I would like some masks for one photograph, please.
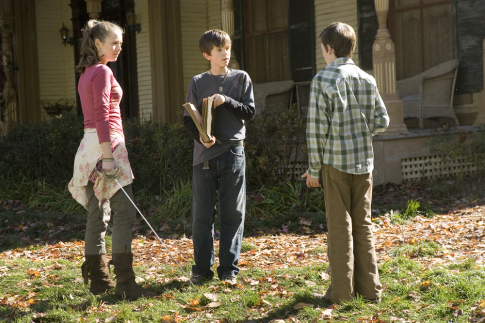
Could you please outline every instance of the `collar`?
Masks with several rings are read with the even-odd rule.
[[[347,65],[347,64],[351,65],[355,65],[355,64],[351,58],[347,57],[342,57],[338,58],[328,65],[326,66],[329,67],[336,67],[342,65]]]

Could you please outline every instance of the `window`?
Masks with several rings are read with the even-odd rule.
[[[290,57],[288,27],[288,2],[279,0],[248,0],[244,2],[244,18],[245,56],[246,70],[254,83],[260,83],[280,81],[290,79]]]
[[[452,4],[451,0],[394,0],[390,2],[390,26],[396,50],[396,76],[398,80],[414,76],[434,66],[453,58],[453,23]]]

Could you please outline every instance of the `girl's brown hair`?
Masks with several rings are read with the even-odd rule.
[[[111,22],[104,21],[100,21],[92,19],[88,21],[85,27],[82,31],[83,36],[81,40],[80,47],[81,58],[79,63],[76,67],[76,72],[82,74],[86,68],[101,62],[101,57],[98,56],[98,52],[97,48],[95,44],[95,40],[98,39],[104,43],[107,37],[112,33],[117,31],[124,32],[122,28],[116,24]]]

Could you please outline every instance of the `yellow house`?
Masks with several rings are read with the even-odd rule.
[[[420,130],[417,120],[403,120],[402,101],[396,97],[395,82],[411,77],[451,59],[458,59],[459,65],[454,91],[453,110],[461,126],[485,123],[485,102],[483,90],[483,55],[485,0],[0,0],[0,20],[3,64],[0,69],[1,115],[0,124],[33,121],[51,118],[44,106],[72,102],[76,111],[81,112],[76,92],[77,76],[73,69],[79,59],[78,43],[83,25],[92,17],[116,22],[125,28],[123,50],[119,60],[109,64],[125,92],[121,107],[123,117],[153,118],[168,122],[180,122],[187,88],[191,77],[209,69],[209,65],[199,51],[198,40],[204,31],[215,28],[226,30],[233,37],[233,59],[231,64],[247,71],[255,84],[288,80],[308,89],[308,83],[318,71],[325,67],[318,36],[325,26],[334,21],[349,23],[357,31],[358,43],[353,58],[356,64],[374,75],[383,86],[390,86],[388,99],[393,125],[376,143],[376,165],[381,165],[382,174],[377,176],[377,183],[402,181],[401,159],[427,155],[423,149],[412,149],[416,142],[425,140],[430,134],[410,135],[415,128]],[[378,31],[382,42],[391,49],[385,58],[376,51],[376,35]],[[435,127],[447,122],[453,125],[456,121],[443,118],[426,119],[424,127]],[[387,147],[393,147],[404,139],[409,142],[392,154]],[[387,61],[380,70],[380,60]],[[405,157],[401,151],[409,151]]]

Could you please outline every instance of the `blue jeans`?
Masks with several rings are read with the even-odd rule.
[[[231,147],[231,148],[209,162],[209,169],[203,169],[204,162],[193,167],[192,206],[193,223],[192,227],[195,265],[191,268],[193,275],[200,275],[206,278],[212,278],[214,274],[211,268],[214,264],[214,220],[216,213],[216,197],[218,193],[221,226],[220,231],[220,241],[219,256],[220,264],[217,271],[220,280],[227,276],[236,276],[239,272],[238,264],[244,227],[246,200],[245,167],[244,146]]]

